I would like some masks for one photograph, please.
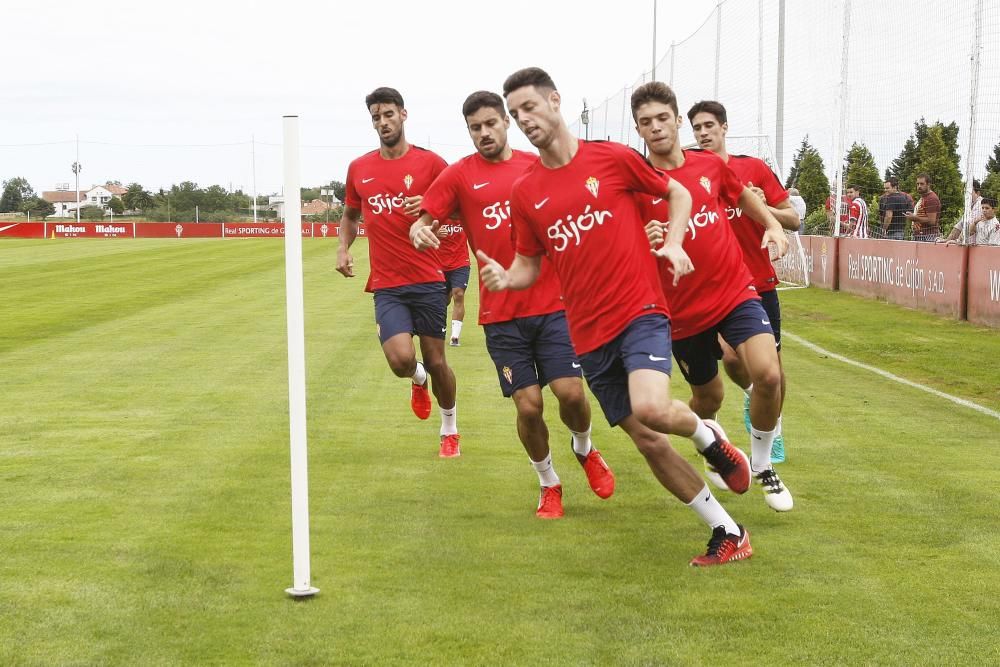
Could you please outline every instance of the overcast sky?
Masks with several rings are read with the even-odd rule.
[[[224,2],[201,1],[80,3],[55,0],[4,0],[3,78],[0,111],[0,180],[23,175],[39,193],[73,179],[74,137],[80,138],[81,186],[113,180],[137,181],[152,191],[185,180],[251,190],[251,136],[255,136],[257,191],[265,195],[281,188],[281,115],[298,113],[300,117],[304,185],[344,179],[348,161],[378,145],[362,100],[376,86],[387,85],[400,89],[408,109],[407,135],[411,142],[432,148],[451,161],[472,151],[459,110],[466,94],[478,89],[499,90],[505,77],[518,68],[535,64],[548,70],[561,90],[566,118],[577,119],[585,96],[591,104],[605,99],[650,69],[652,57],[652,0],[549,2],[522,0],[494,3],[446,1],[310,2],[305,0]],[[668,45],[691,34],[712,11],[715,0],[660,1],[658,12],[658,43]],[[517,130],[511,131],[515,146],[530,147]]]

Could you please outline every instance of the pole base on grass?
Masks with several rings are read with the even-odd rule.
[[[285,590],[288,595],[295,598],[309,597],[319,593],[320,589],[311,586],[304,588],[289,588]]]

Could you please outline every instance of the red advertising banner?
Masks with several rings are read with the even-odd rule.
[[[780,279],[786,282],[800,283],[805,272],[809,273],[809,285],[832,290],[837,289],[837,256],[838,246],[836,238],[821,236],[808,236],[800,235],[799,240],[801,244],[804,257],[800,256],[794,243],[790,244],[788,253],[780,260],[774,262],[775,271]]]
[[[0,222],[0,237],[19,238],[44,238],[45,232],[45,224],[40,222],[38,223],[6,223]]]
[[[841,238],[839,242],[839,289],[846,292],[884,299],[893,303],[946,315],[961,319],[964,313],[965,277],[967,249],[963,247],[921,242]]]
[[[50,238],[134,238],[134,223],[74,222],[49,222],[46,227]]]
[[[272,223],[223,223],[223,236],[227,238],[284,237],[284,223],[278,222]],[[312,237],[312,223],[302,223],[302,237]]]
[[[222,238],[222,223],[196,223],[192,222],[160,223],[135,223],[135,234],[137,238]]]
[[[973,246],[968,249],[967,317],[970,322],[1000,328],[1000,246]]]

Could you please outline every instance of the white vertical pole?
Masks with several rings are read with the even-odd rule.
[[[657,50],[656,39],[657,41],[657,0],[653,0],[653,9],[652,52],[652,62],[651,79],[655,81],[656,80]]]
[[[714,87],[713,100],[718,100],[719,96],[719,86],[721,59],[721,40],[722,18],[722,0],[720,0],[716,8],[717,15],[716,28],[715,59],[714,82]]]
[[[763,62],[764,58],[763,45],[764,22],[763,18],[764,6],[763,0],[758,0],[758,54],[757,115],[757,125],[756,132],[758,136],[757,144],[758,156],[763,155],[763,148],[761,136],[764,132],[763,125],[763,87],[764,73]]]
[[[295,597],[311,596],[319,591],[310,584],[310,561],[307,460],[303,277],[302,258],[299,145],[298,116],[285,116],[283,120],[284,184],[286,299],[288,350],[289,404],[291,471],[293,564],[294,586],[285,590],[289,595]]]
[[[778,9],[779,14],[778,23],[778,51],[776,97],[775,126],[776,145],[775,149],[777,162],[779,169],[783,175],[784,155],[784,143],[783,139],[784,127],[784,112],[785,32],[785,0],[779,0]]]
[[[252,177],[253,199],[253,221],[255,225],[258,222],[257,215],[257,195],[255,160],[255,138],[252,134],[251,145],[252,143]]]
[[[843,187],[843,156],[848,110],[848,96],[849,92],[848,79],[849,50],[851,26],[851,0],[845,0],[842,33],[842,53],[839,110],[839,120],[835,145],[834,163],[835,167],[835,191],[831,205],[831,209],[835,214],[833,236],[840,236],[840,218],[841,194]]]
[[[976,128],[979,82],[981,62],[980,56],[982,49],[982,14],[983,4],[982,0],[977,0],[976,5],[974,43],[971,58],[970,105],[970,114],[965,173],[966,182],[965,189],[966,210],[968,214],[966,225],[962,227],[960,240],[963,244],[968,243],[967,233],[971,219],[972,193],[972,188],[974,177],[977,133]]]

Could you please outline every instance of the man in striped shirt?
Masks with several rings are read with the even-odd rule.
[[[860,189],[857,185],[852,185],[847,188],[847,195],[850,201],[847,229],[843,230],[841,235],[864,239],[868,239],[868,209],[866,201],[862,197]]]

